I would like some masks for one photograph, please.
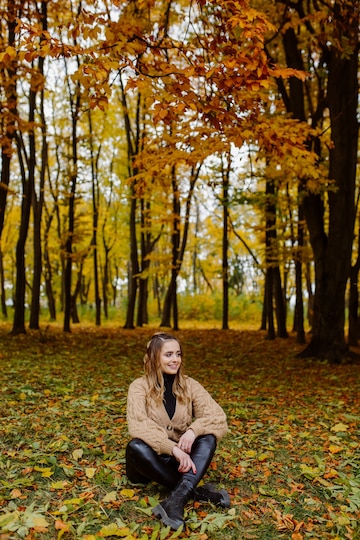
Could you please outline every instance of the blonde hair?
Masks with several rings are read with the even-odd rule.
[[[160,364],[160,356],[161,350],[165,341],[175,341],[179,344],[182,360],[178,371],[174,378],[173,387],[173,393],[178,400],[184,402],[188,400],[186,380],[184,373],[183,358],[183,354],[181,344],[177,338],[169,334],[162,332],[160,332],[153,335],[147,345],[146,353],[144,357],[144,370],[150,389],[149,396],[158,402],[162,401],[164,393],[164,379]]]

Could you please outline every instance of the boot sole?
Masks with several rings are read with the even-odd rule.
[[[222,499],[219,505],[225,508],[229,508],[230,506],[230,497],[227,491],[223,489],[219,491],[222,495]]]
[[[156,517],[160,518],[163,523],[168,526],[175,530],[178,530],[179,528],[184,526],[184,522],[179,520],[174,520],[168,516],[164,508],[160,504],[153,508],[153,512]]]

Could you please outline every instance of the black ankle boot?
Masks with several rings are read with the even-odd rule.
[[[228,494],[225,489],[217,490],[215,488],[211,483],[207,483],[194,489],[194,500],[202,502],[210,502],[218,506],[225,508],[230,508],[230,498]]]
[[[191,496],[193,491],[193,485],[188,480],[184,479],[178,485],[171,493],[168,498],[167,498],[159,504],[153,509],[154,516],[161,518],[161,520],[165,525],[169,526],[173,529],[177,530],[180,526],[185,525],[183,518],[184,508]]]

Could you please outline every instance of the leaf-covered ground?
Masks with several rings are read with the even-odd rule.
[[[176,538],[207,539],[360,539],[360,373],[358,364],[332,365],[323,362],[295,359],[299,347],[294,339],[266,341],[263,333],[253,331],[187,330],[177,332],[184,346],[187,372],[205,385],[227,411],[230,431],[220,444],[206,479],[229,490],[232,503],[230,510],[218,509],[209,504],[189,503],[186,508],[187,530],[173,533],[152,517],[151,509],[167,492],[153,483],[146,487],[130,485],[124,473],[124,451],[128,439],[126,423],[126,395],[129,382],[141,374],[145,343],[152,334],[151,328],[139,330],[76,328],[69,336],[50,326],[46,332],[10,337],[6,326],[0,326],[0,378],[1,390],[0,413],[0,539],[84,539],[117,538],[151,540]]]

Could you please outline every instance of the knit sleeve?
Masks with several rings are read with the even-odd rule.
[[[193,379],[189,378],[192,396],[194,422],[189,427],[192,429],[197,437],[206,434],[213,434],[219,441],[228,431],[227,421],[225,413],[219,404],[216,402],[202,385]]]
[[[169,439],[166,429],[157,423],[154,419],[150,418],[147,412],[146,401],[146,385],[142,377],[132,382],[128,390],[127,407],[127,416],[128,430],[131,438],[139,438],[152,447],[155,452],[159,454],[167,454],[171,455],[176,442]]]

